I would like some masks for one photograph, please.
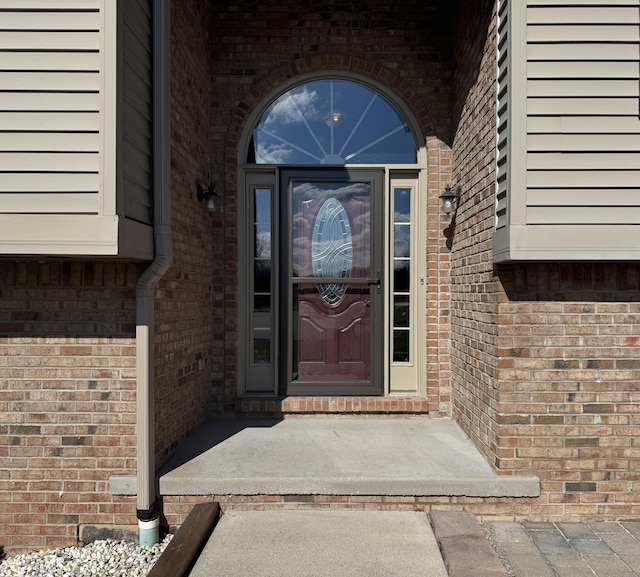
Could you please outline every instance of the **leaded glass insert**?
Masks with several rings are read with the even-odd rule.
[[[343,80],[321,80],[303,84],[288,91],[271,104],[260,120],[253,134],[253,145],[250,150],[248,162],[260,164],[414,164],[417,160],[416,144],[406,121],[400,112],[382,95],[359,83]]]
[[[343,205],[335,198],[329,198],[321,205],[315,220],[312,236],[312,269],[315,278],[350,278],[353,259],[353,244],[349,219]],[[334,283],[318,284],[319,294],[328,305],[335,306],[340,303],[347,289],[346,283]]]

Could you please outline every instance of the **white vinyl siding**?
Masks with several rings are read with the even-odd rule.
[[[640,2],[633,0],[609,2],[590,0],[528,0],[524,3],[500,1],[498,113],[498,188],[494,260],[605,259],[640,259]],[[519,26],[524,33],[518,36],[512,32]],[[525,87],[524,94],[518,92],[518,85]]]
[[[48,213],[53,205],[54,212],[99,214],[102,205],[110,205],[111,213],[115,215],[115,196],[108,200],[100,198],[106,193],[100,169],[105,134],[104,119],[106,93],[101,88],[101,80],[107,65],[103,60],[104,53],[105,15],[98,0],[82,0],[60,8],[57,2],[0,0],[0,84],[2,91],[0,114],[0,206],[3,213]],[[76,37],[81,37],[81,48],[77,47]],[[54,185],[53,190],[48,187],[49,177]],[[42,33],[48,37],[43,41],[39,37]]]
[[[139,85],[120,91],[119,79],[125,54],[121,38],[128,13],[133,12],[131,0],[121,3],[114,0],[0,0],[0,254],[44,254],[64,256],[91,255],[129,256],[139,258],[151,258],[150,172],[151,158],[151,84],[148,73],[144,88],[145,109],[141,113],[147,124],[144,130],[143,152],[124,150],[125,162],[116,162],[124,139],[118,117],[123,114],[123,95],[128,94],[130,103],[137,100],[132,94]],[[144,167],[143,190],[128,197],[127,176],[119,176],[120,172],[135,172],[130,166],[137,162]],[[143,60],[142,66],[151,69],[150,15],[146,12],[146,49],[131,56]],[[136,114],[130,114],[130,134],[136,130]]]

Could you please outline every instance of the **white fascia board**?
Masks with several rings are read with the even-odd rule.
[[[118,252],[118,231],[119,217],[112,215],[108,216],[88,215],[62,215],[21,214],[17,215],[0,215],[0,255],[87,256],[116,256]]]
[[[525,261],[640,261],[640,225],[537,225],[511,226],[496,232],[494,236],[494,263]]]

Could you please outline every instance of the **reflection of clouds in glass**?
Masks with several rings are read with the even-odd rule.
[[[406,226],[394,226],[394,257],[410,257],[410,227]]]
[[[269,164],[286,164],[293,151],[285,144],[272,144],[266,145],[258,143],[256,155],[256,160],[258,163]]]
[[[302,198],[311,199],[316,198],[320,199],[326,196],[327,192],[330,192],[332,197],[343,203],[352,202],[359,197],[365,197],[368,204],[371,184],[364,182],[346,183],[342,186],[338,186],[338,183],[329,183],[322,186],[317,186],[317,183],[309,182],[295,184],[296,195],[301,194]],[[361,212],[354,211],[349,217],[353,220],[351,232],[354,239],[354,243],[364,236],[369,235],[370,217],[370,211],[366,210]],[[303,211],[305,207],[305,202],[297,204],[293,216],[294,220],[304,218]],[[300,239],[300,242],[305,242],[305,239]],[[315,218],[314,214],[311,218]]]
[[[271,259],[271,236],[270,232],[264,232],[258,234],[256,240],[256,257],[264,259]]]
[[[394,222],[410,222],[411,204],[411,190],[407,188],[394,188],[394,205],[395,209],[394,216]]]
[[[338,183],[328,183],[323,186],[318,186],[318,183],[310,182],[295,183],[295,191],[302,194],[307,198],[318,198],[330,192],[332,197],[340,199],[350,196],[365,195],[369,196],[370,184],[366,182],[362,182],[346,183],[340,187]]]
[[[268,112],[264,120],[264,126],[268,127],[276,123],[287,124],[301,123],[304,119],[311,120],[318,117],[319,113],[315,105],[318,99],[318,95],[316,91],[309,91],[306,87],[302,91],[295,93],[288,93],[275,102],[272,108]]]
[[[416,163],[416,143],[401,113],[381,95],[361,84],[338,80],[322,80],[300,85],[283,94],[268,107],[256,128],[262,135],[288,143],[294,152],[285,161],[289,164],[379,164]],[[264,158],[264,163],[277,163],[278,156]],[[331,122],[334,117],[340,121]]]
[[[303,276],[312,276],[311,267],[306,263],[311,261],[311,229],[303,234],[299,232],[313,226],[323,201],[332,198],[344,205],[349,223],[353,260],[352,276],[369,276],[370,250],[370,204],[371,185],[367,182],[344,183],[345,182],[298,182],[294,183],[293,224],[294,228],[293,243],[293,259],[294,273]],[[316,238],[318,250],[323,244],[323,240]]]

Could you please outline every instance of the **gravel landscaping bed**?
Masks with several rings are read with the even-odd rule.
[[[171,533],[160,543],[150,548],[141,547],[134,543],[125,541],[99,540],[82,547],[69,547],[46,551],[8,556],[0,562],[0,577],[89,577],[93,576],[108,577],[145,577],[172,538]]]

